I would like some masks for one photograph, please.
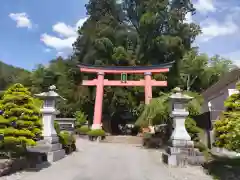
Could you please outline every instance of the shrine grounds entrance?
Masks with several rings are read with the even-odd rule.
[[[98,78],[91,80],[83,80],[82,83],[83,86],[96,86],[96,94],[94,112],[94,116],[93,120],[92,129],[102,129],[102,109],[104,90],[104,86],[143,86],[145,93],[145,104],[149,104],[152,98],[152,87],[155,86],[163,87],[167,86],[167,81],[159,81],[152,79],[152,74],[157,73],[167,73],[171,67],[173,63],[167,63],[154,66],[100,66],[95,66],[80,64],[79,67],[81,72],[86,73],[96,73]],[[136,81],[131,80],[127,80],[127,74],[144,74],[144,78]],[[107,74],[121,74],[121,80],[110,80],[103,78]]]

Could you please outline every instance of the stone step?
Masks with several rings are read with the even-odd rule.
[[[106,136],[106,138],[102,141],[110,143],[115,143],[130,144],[142,144],[142,137],[134,136]]]

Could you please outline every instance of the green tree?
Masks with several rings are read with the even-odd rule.
[[[13,84],[17,82],[18,82],[20,76],[27,76],[31,73],[29,71],[6,64],[0,61],[0,89],[1,91],[4,90]]]
[[[23,85],[19,84],[15,84],[9,88],[4,94],[3,98],[1,101],[1,109],[3,112],[0,122],[0,133],[4,135],[4,138],[2,146],[3,150],[7,151],[7,152],[11,151],[16,152],[19,150],[26,150],[26,145],[35,145],[36,143],[35,141],[40,138],[41,134],[41,127],[40,112],[40,108],[35,105],[35,101],[31,94]]]
[[[232,61],[229,60],[221,57],[217,55],[210,57],[206,54],[199,54],[197,50],[198,49],[192,49],[192,50],[186,53],[181,61],[180,65],[181,83],[181,87],[184,89],[193,91],[200,92],[207,89],[209,87],[216,83],[223,75],[232,70],[235,66]]]
[[[223,112],[220,117],[219,120],[216,121],[214,125],[215,140],[214,145],[218,147],[223,147],[229,150],[240,152],[240,125],[239,127],[240,119],[240,93],[237,93],[232,95],[224,102],[225,108],[226,106],[226,111]],[[240,88],[240,83],[237,83],[237,89],[239,92]]]
[[[152,0],[148,1],[140,0],[125,0],[121,1],[109,0],[90,0],[86,7],[89,18],[78,32],[79,36],[74,45],[74,57],[78,62],[93,65],[120,66],[153,65],[168,62],[175,61],[174,67],[169,76],[169,89],[178,83],[179,70],[178,66],[181,59],[185,52],[191,48],[191,44],[200,31],[198,25],[184,23],[186,13],[194,12],[192,4],[187,0],[182,3],[175,1],[162,1]],[[144,99],[144,92],[142,87],[129,87],[123,88],[115,87],[105,88],[103,114],[120,114],[125,111],[131,112],[135,112],[138,107]],[[89,88],[88,102],[94,103],[95,94],[94,89]],[[106,78],[111,80],[114,79],[119,80],[121,76],[113,75],[106,75]],[[128,80],[134,80],[142,78],[144,76],[128,75]],[[153,96],[157,97],[160,90],[159,88],[153,88]],[[167,79],[162,75],[155,75],[154,78],[158,80]],[[86,75],[88,79],[92,79],[96,76],[90,75]]]

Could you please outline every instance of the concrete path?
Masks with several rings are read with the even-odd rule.
[[[78,151],[67,157],[38,172],[23,172],[6,177],[1,177],[0,180],[160,180],[158,179],[167,180],[210,180],[212,178],[204,174],[202,170],[198,167],[176,168],[170,168],[164,165],[161,161],[161,153],[156,150],[147,150],[133,145],[100,143],[90,142],[86,140],[78,139],[77,142]]]

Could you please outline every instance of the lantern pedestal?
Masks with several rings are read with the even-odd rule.
[[[43,132],[44,140],[41,141],[40,144],[45,147],[46,152],[47,156],[47,160],[50,162],[54,162],[59,160],[65,157],[65,151],[66,150],[62,149],[62,145],[59,143],[59,139],[55,129],[54,126],[54,121],[56,118],[57,111],[56,109],[52,107],[48,108],[49,107],[44,107],[41,109],[42,115],[43,125]]]
[[[33,147],[31,151],[46,153],[48,162],[54,162],[59,160],[65,157],[65,151],[66,150],[62,149],[62,145],[59,143],[59,139],[56,131],[54,127],[54,120],[56,119],[56,115],[58,112],[55,107],[56,102],[55,102],[57,97],[59,97],[59,95],[54,91],[56,88],[55,86],[51,86],[48,92],[44,92],[39,94],[36,94],[37,97],[44,100],[44,104],[41,110],[42,116],[43,129],[42,134],[44,138],[43,140],[39,141],[37,147]]]

